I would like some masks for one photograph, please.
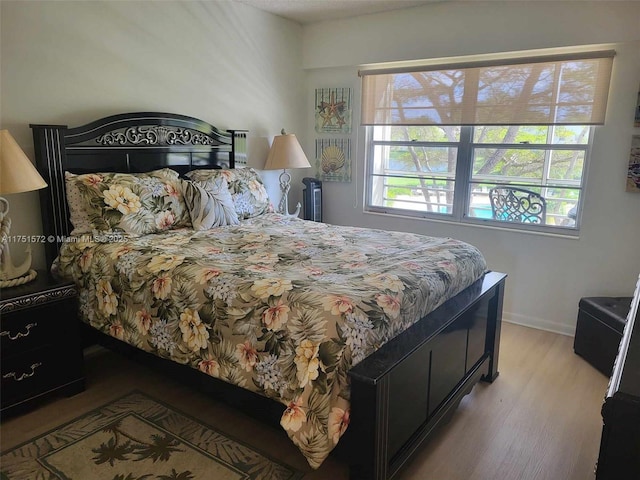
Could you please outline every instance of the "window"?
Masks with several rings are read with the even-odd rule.
[[[540,194],[546,201],[546,213],[540,225],[575,229],[578,209],[582,196],[590,126],[377,126],[372,128],[372,138],[370,142],[367,206],[370,210],[422,216],[442,216],[457,220],[477,219],[503,222],[507,220],[493,217],[489,194],[491,188],[508,185]]]
[[[473,223],[486,223],[519,228],[565,232],[577,231],[592,129],[591,125],[603,123],[613,52],[596,52],[578,57],[559,57],[510,61],[505,64],[461,65],[426,70],[422,68],[405,70],[363,71],[363,125],[368,125],[366,210],[412,216],[434,217]],[[499,208],[500,201],[509,211],[516,207],[515,199],[523,196],[519,206],[543,205],[539,218],[529,215],[533,209],[509,215]],[[516,187],[516,194],[498,198],[498,187],[503,194],[506,187]]]

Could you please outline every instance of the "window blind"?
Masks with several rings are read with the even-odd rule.
[[[606,51],[479,62],[416,67],[368,70],[362,70],[362,125],[592,125],[604,123],[614,51]]]

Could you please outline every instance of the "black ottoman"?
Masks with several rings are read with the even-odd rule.
[[[607,376],[611,375],[613,367],[630,307],[632,297],[589,297],[580,299],[574,345],[574,351],[597,369]]]

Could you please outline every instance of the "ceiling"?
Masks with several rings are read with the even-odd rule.
[[[307,24],[324,21],[406,8],[440,2],[446,0],[236,0],[240,2],[302,24]]]

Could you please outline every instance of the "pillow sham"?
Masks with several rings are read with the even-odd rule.
[[[162,169],[154,171],[141,173],[93,173],[76,175],[65,171],[65,181],[71,222],[74,228],[70,235],[125,233],[131,235],[139,235],[160,232],[176,228],[191,226],[189,213],[182,193],[181,184],[178,173],[170,169]]]
[[[252,168],[241,168],[237,169],[202,169],[189,171],[186,175],[191,180],[208,183],[222,177],[226,180],[231,194],[237,215],[240,220],[258,216],[270,211],[270,203],[268,195],[263,183],[257,172]]]
[[[206,230],[214,227],[228,225],[235,225],[240,224],[235,210],[233,200],[227,183],[223,176],[209,182],[201,182],[189,180],[185,180],[182,182],[185,201],[190,214],[192,226],[196,230]]]

